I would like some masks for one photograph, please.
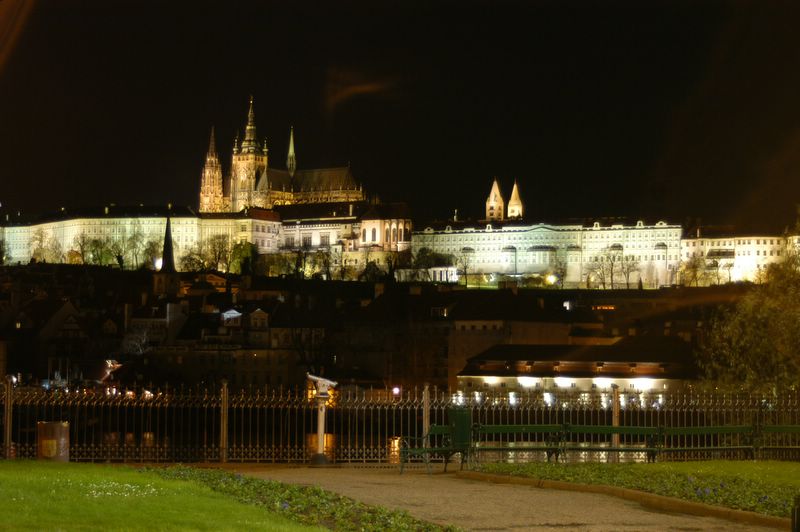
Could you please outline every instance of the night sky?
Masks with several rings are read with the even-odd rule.
[[[38,1],[31,9],[19,8],[23,0],[7,0],[0,7],[0,125],[0,200],[4,207],[33,212],[106,203],[196,204],[201,170],[212,124],[227,173],[233,136],[244,127],[249,94],[254,95],[258,135],[269,139],[271,166],[285,168],[289,126],[294,126],[298,168],[350,165],[366,189],[383,199],[409,202],[417,221],[450,216],[457,207],[461,216],[479,217],[493,176],[499,176],[506,197],[517,178],[530,222],[577,217],[624,216],[683,223],[727,223],[777,230],[794,223],[800,187],[800,10],[778,2],[436,2],[234,3],[210,3]]]

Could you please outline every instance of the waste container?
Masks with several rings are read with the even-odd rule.
[[[69,422],[37,422],[37,459],[58,462],[69,462]]]

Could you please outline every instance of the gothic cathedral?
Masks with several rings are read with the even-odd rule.
[[[314,203],[349,202],[363,201],[365,197],[362,187],[356,182],[349,167],[302,170],[297,170],[294,146],[293,130],[290,130],[289,145],[285,170],[270,168],[267,141],[258,142],[256,131],[253,98],[251,96],[244,139],[240,142],[238,136],[234,141],[231,168],[228,178],[224,181],[221,163],[216,151],[214,129],[212,128],[208,151],[202,173],[199,208],[201,212],[239,212],[249,207],[257,207],[271,209],[275,206],[293,204]],[[227,195],[223,184],[227,182]]]

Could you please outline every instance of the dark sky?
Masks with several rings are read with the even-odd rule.
[[[462,215],[480,216],[493,176],[498,176],[506,195],[517,178],[530,221],[597,216],[642,216],[680,223],[701,218],[703,222],[780,227],[794,222],[800,183],[800,10],[779,2],[452,2],[250,3],[84,2],[54,0],[37,2],[27,17],[17,16],[16,38],[0,23],[0,197],[3,206],[35,212],[107,202],[195,204],[210,125],[216,126],[225,169],[229,168],[232,137],[243,128],[249,94],[255,97],[258,134],[269,138],[271,166],[284,167],[289,125],[294,125],[299,168],[351,164],[356,177],[383,199],[409,202],[417,219],[445,218],[457,207]]]

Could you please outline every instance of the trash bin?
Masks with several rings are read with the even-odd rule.
[[[37,422],[37,459],[58,462],[69,462],[69,422]]]

